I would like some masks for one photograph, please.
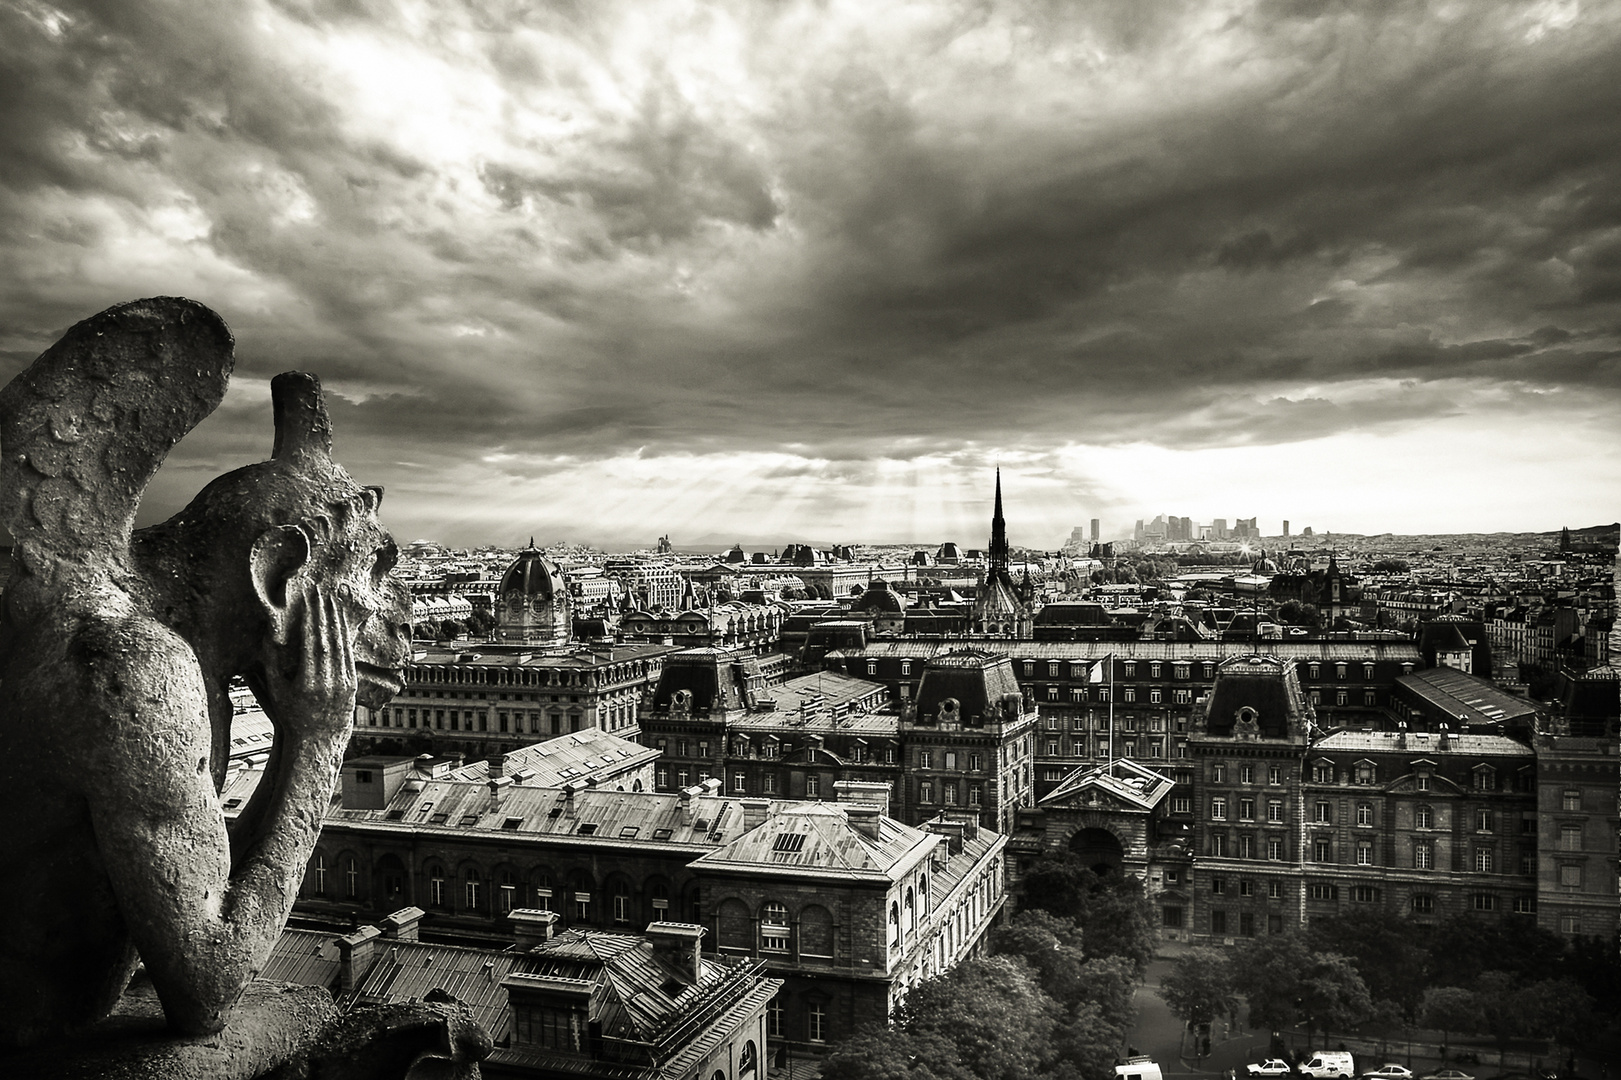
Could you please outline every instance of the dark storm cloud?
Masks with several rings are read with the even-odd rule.
[[[219,307],[236,331],[244,377],[308,366],[349,398],[339,422],[356,460],[381,470],[399,459],[528,475],[554,459],[781,449],[860,470],[862,460],[997,446],[1037,453],[1059,441],[1245,446],[1418,422],[1514,394],[1574,392],[1613,411],[1621,391],[1621,31],[1614,13],[1564,5],[1288,4],[943,4],[888,18],[842,7],[474,4],[423,11],[384,3],[280,3],[237,7],[23,1],[0,15],[0,374],[16,371],[74,320],[131,295],[182,291]],[[200,431],[187,460],[222,460],[253,445],[244,418]]]

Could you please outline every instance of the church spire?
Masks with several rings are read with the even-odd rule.
[[[1006,533],[1000,479],[1000,471],[998,466],[996,473],[995,499],[989,550],[989,576],[1006,576],[1009,565],[1009,551]]]

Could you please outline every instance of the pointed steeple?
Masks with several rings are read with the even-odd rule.
[[[1000,479],[999,466],[996,471],[995,499],[989,550],[989,572],[987,577],[1006,577],[1009,565],[1009,551],[1006,533]]]

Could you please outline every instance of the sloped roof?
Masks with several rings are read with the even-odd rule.
[[[1534,703],[1501,690],[1488,681],[1458,669],[1442,666],[1397,677],[1396,684],[1404,688],[1438,711],[1469,725],[1492,725],[1508,720],[1534,717],[1538,710]]]
[[[290,929],[284,929],[259,977],[267,981],[296,983],[305,986],[320,986],[331,990],[338,979],[341,957],[335,936],[330,932]]]
[[[1237,656],[1246,657],[1260,651],[1271,656],[1308,661],[1339,662],[1390,661],[1420,663],[1422,657],[1411,640],[1306,640],[1257,643],[1228,641],[1134,641],[1118,642],[1015,640],[990,637],[966,637],[948,641],[873,639],[863,648],[829,653],[828,659],[899,657],[917,660],[967,648],[997,655],[1043,660],[1101,660],[1111,654],[1121,660],[1218,661]]]
[[[479,1023],[498,1042],[508,1035],[510,1017],[502,981],[525,957],[519,952],[433,944],[417,941],[379,941],[380,955],[360,984],[349,994],[345,1008],[364,1002],[387,1003],[421,1000],[432,990],[441,989],[468,1005]]]
[[[892,880],[941,840],[938,836],[881,815],[877,817],[877,837],[869,837],[849,822],[845,807],[833,803],[773,804],[773,812],[764,823],[691,863],[691,867],[742,869],[773,875],[801,872],[815,875]],[[795,836],[803,840],[778,842],[778,838]]]
[[[1095,792],[1123,803],[1128,807],[1145,812],[1152,811],[1169,793],[1175,784],[1170,778],[1131,759],[1121,758],[1089,768],[1077,769],[1071,773],[1055,788],[1040,800],[1040,805],[1061,805]]]
[[[1482,757],[1489,756],[1534,757],[1534,751],[1523,743],[1503,735],[1449,734],[1443,748],[1439,734],[1408,732],[1405,750],[1400,745],[1401,732],[1381,731],[1343,730],[1324,737],[1312,745],[1312,752],[1354,751],[1404,753],[1416,758],[1442,755]]]
[[[486,783],[441,779],[407,781],[387,806],[374,810],[345,808],[335,799],[325,819],[414,834],[481,835],[496,837],[542,835],[562,839],[578,837],[580,841],[610,847],[623,842],[644,850],[651,843],[706,851],[742,831],[743,811],[737,802],[703,794],[691,798],[687,812],[682,810],[680,794],[586,789],[569,794],[565,789],[509,785],[497,804]],[[229,781],[223,794],[229,819],[239,812],[263,775],[263,769],[249,769]],[[581,833],[581,825],[597,826]]]
[[[574,780],[594,780],[600,777],[610,777],[638,768],[659,756],[657,750],[619,737],[599,728],[587,728],[522,747],[505,754],[503,768],[506,776],[515,777],[525,772],[533,773],[522,780],[526,784],[536,786],[560,786]],[[489,761],[479,760],[450,770],[448,776],[453,780],[486,781],[489,774]]]

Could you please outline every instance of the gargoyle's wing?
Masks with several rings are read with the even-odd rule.
[[[0,518],[12,533],[17,577],[12,586],[11,604],[16,605],[100,575],[123,579],[129,568],[129,542],[140,497],[173,445],[215,409],[223,397],[234,362],[232,336],[220,317],[203,305],[182,298],[160,297],[121,304],[79,323],[0,392]]]

